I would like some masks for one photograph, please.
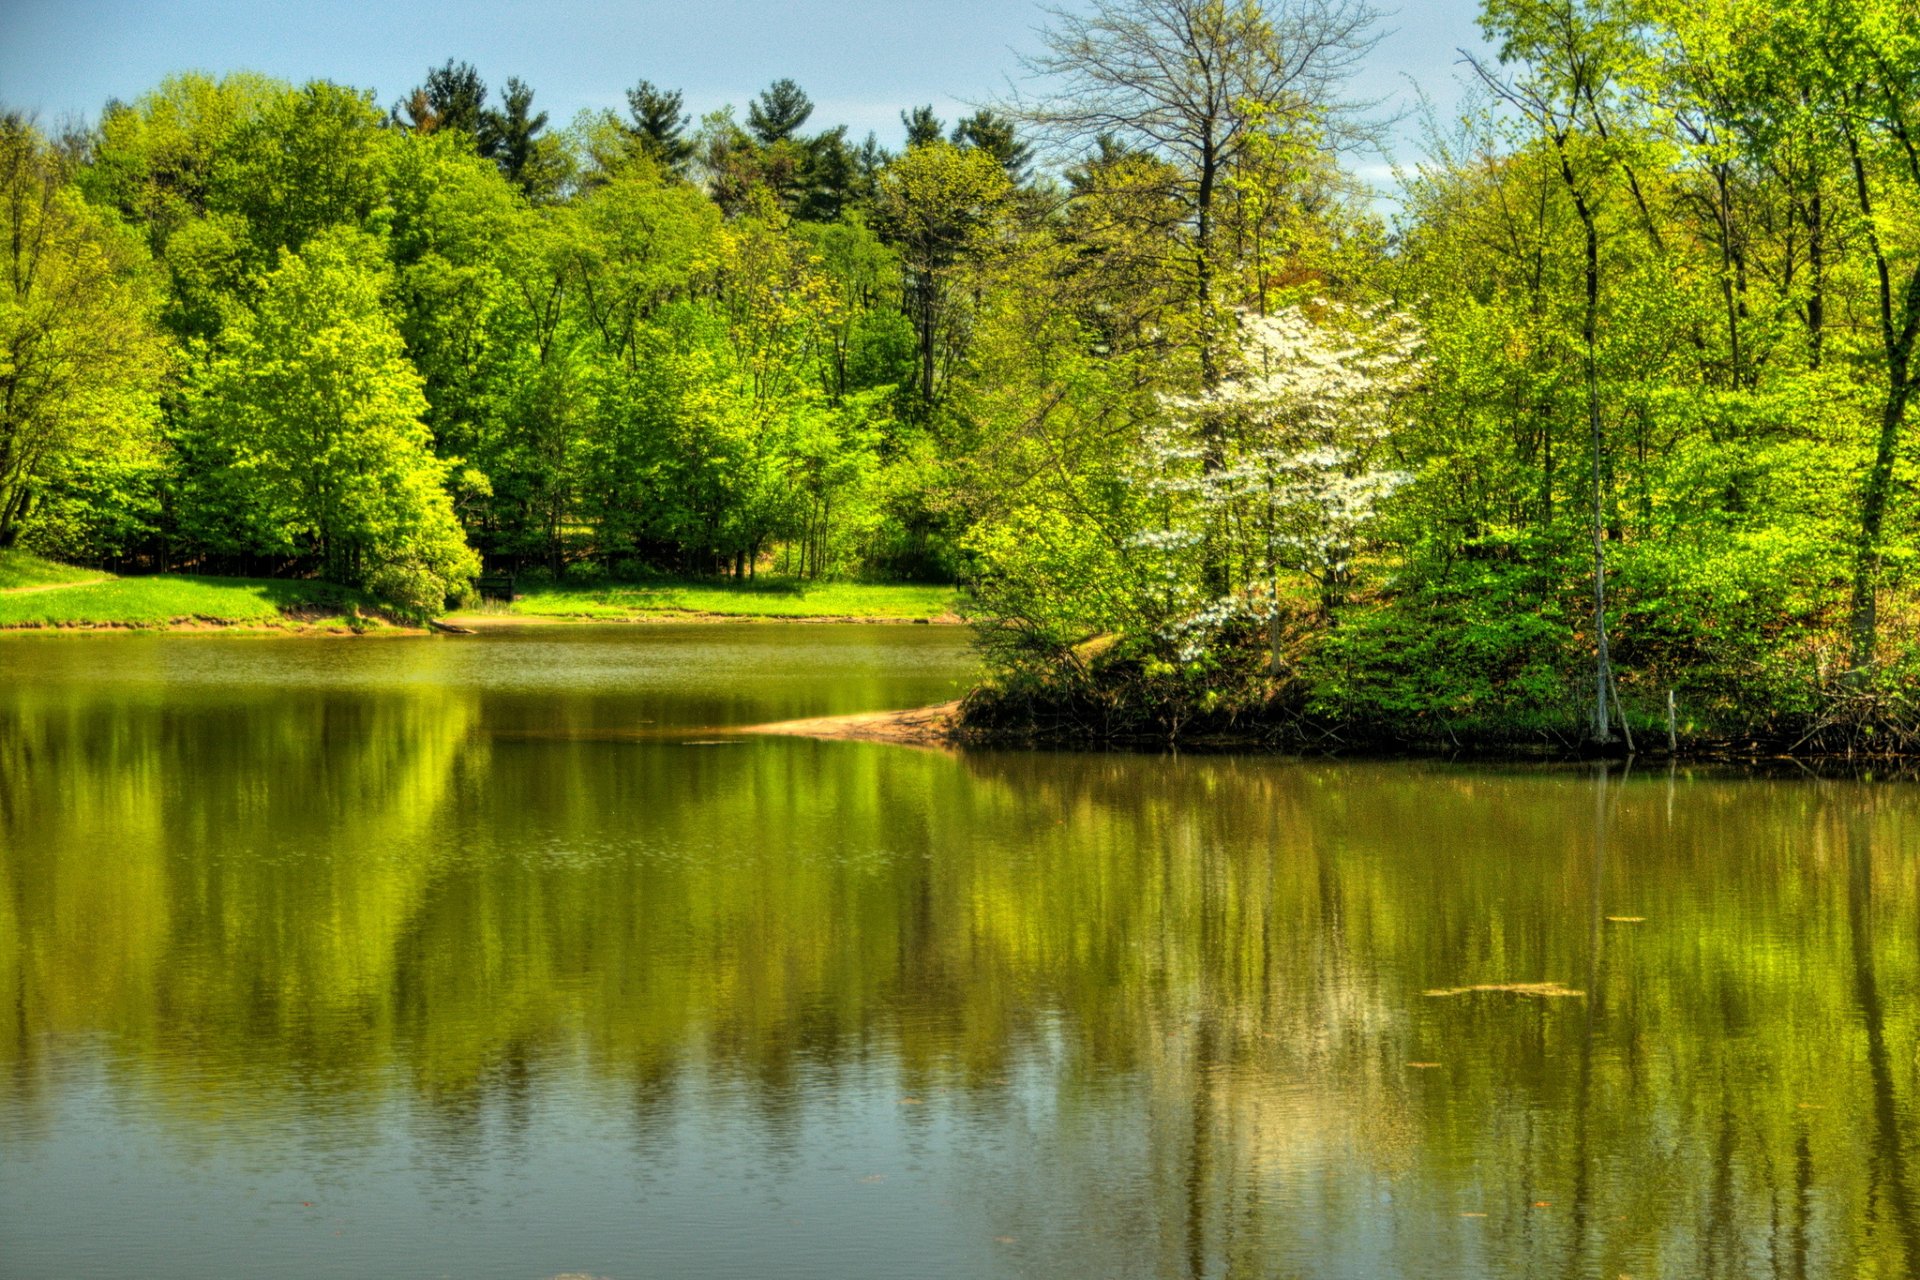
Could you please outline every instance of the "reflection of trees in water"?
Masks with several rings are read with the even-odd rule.
[[[1371,1257],[1387,1270],[1521,1267],[1570,1274],[1825,1274],[1873,1265],[1899,1274],[1915,1255],[1911,1176],[1915,964],[1914,909],[1911,796],[1848,786],[1455,770],[1433,766],[1021,754],[951,757],[843,744],[768,742],[706,750],[647,742],[487,740],[472,702],[425,694],[368,701],[290,700],[229,726],[136,707],[10,723],[0,742],[0,913],[0,982],[16,1015],[0,1059],[30,1069],[37,1032],[107,1029],[128,1040],[131,1062],[191,1116],[209,1075],[260,1105],[339,1109],[406,1083],[438,1150],[455,1150],[491,1118],[524,1125],[543,1078],[576,1060],[631,1099],[635,1126],[664,1139],[676,1112],[721,1089],[759,1109],[772,1136],[839,1082],[884,1077],[977,1134],[1023,1131],[971,1187],[1038,1250],[1174,1275]],[[1422,997],[1428,988],[1550,978],[1584,989],[1585,1001]],[[82,829],[49,833],[54,814],[81,813]]]
[[[373,1067],[363,1032],[369,1001],[392,973],[395,947],[444,867],[447,849],[432,837],[464,770],[484,770],[486,761],[465,743],[470,708],[459,699],[427,693],[382,700],[317,695],[273,697],[270,716],[243,700],[223,699],[202,710],[98,702],[12,709],[0,739],[0,790],[11,797],[0,834],[0,880],[16,913],[15,946],[0,948],[0,978],[29,1015],[0,1051],[23,1064],[36,1052],[33,1032],[113,1032],[127,1060],[213,1060],[263,1078],[308,1077],[330,1089],[351,1085]]]

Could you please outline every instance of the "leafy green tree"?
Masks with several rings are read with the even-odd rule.
[[[823,387],[835,400],[864,389],[904,387],[914,375],[912,328],[897,306],[901,277],[899,258],[878,236],[859,212],[850,210],[833,223],[796,223],[793,230],[816,257],[821,270],[834,282],[841,304],[822,331],[826,343],[821,368]]]
[[[1594,695],[1589,734],[1594,743],[1611,742],[1617,707],[1608,631],[1605,491],[1608,444],[1603,413],[1599,354],[1603,276],[1602,209],[1623,160],[1604,119],[1607,105],[1620,92],[1621,62],[1632,46],[1624,37],[1624,18],[1605,4],[1578,0],[1490,0],[1481,17],[1485,33],[1500,40],[1501,62],[1519,64],[1523,75],[1512,83],[1481,70],[1482,78],[1540,132],[1551,147],[1561,181],[1582,231],[1584,300],[1580,324],[1587,415],[1594,598],[1591,614],[1595,648]],[[1637,198],[1641,192],[1629,169],[1626,176]]]
[[[271,99],[236,128],[216,160],[207,203],[210,213],[234,215],[244,226],[250,267],[260,272],[271,268],[280,249],[300,250],[309,238],[338,224],[361,224],[383,200],[385,151],[393,136],[383,128],[371,94],[319,80]]]
[[[915,326],[919,358],[915,392],[924,405],[936,402],[964,334],[962,274],[968,264],[996,251],[1012,208],[1010,183],[992,156],[937,140],[904,152],[883,174],[876,215],[877,230],[898,250],[906,278],[906,311]]]
[[[393,279],[376,240],[344,227],[319,234],[300,253],[285,249],[263,285],[257,310],[236,317],[192,388],[195,418],[225,459],[224,496],[235,503],[256,547],[303,560],[333,581],[360,584],[411,613],[432,614],[469,585],[479,563],[465,544],[445,486],[450,464],[435,458],[422,416],[427,403],[386,304]]]
[[[75,181],[91,202],[113,208],[125,219],[144,228],[155,254],[164,254],[174,230],[207,213],[218,157],[229,147],[235,130],[291,91],[290,86],[250,73],[234,73],[216,81],[202,74],[171,76],[129,104],[109,103],[95,132],[87,164],[75,174]]]
[[[501,316],[511,305],[512,265],[508,257],[531,213],[495,165],[477,155],[464,139],[450,133],[409,137],[393,151],[388,183],[387,254],[393,266],[398,325],[429,402],[426,418],[441,456],[474,460],[492,426],[502,344],[508,340]]]
[[[170,77],[129,105],[110,104],[96,131],[88,163],[76,175],[76,183],[92,203],[113,209],[130,224],[141,229],[169,285],[162,296],[161,323],[180,339],[217,334],[228,304],[248,290],[258,256],[249,220],[226,199],[222,184],[232,180],[236,149],[270,108],[283,107],[293,92],[289,85],[242,73],[215,81],[200,75]]]
[[[103,479],[152,447],[156,396],[167,361],[152,318],[155,296],[149,263],[136,236],[85,203],[70,181],[71,160],[17,113],[0,114],[0,210],[9,232],[0,251],[5,284],[0,284],[0,499],[0,549],[11,545],[29,528],[44,489],[87,475]],[[123,492],[100,494],[102,510],[127,506]]]
[[[1920,386],[1920,238],[1914,235],[1913,211],[1920,206],[1920,105],[1920,48],[1910,7],[1895,0],[1826,0],[1800,10],[1752,15],[1759,38],[1743,51],[1761,65],[1756,72],[1775,88],[1797,90],[1814,125],[1842,159],[1861,246],[1873,273],[1871,360],[1877,368],[1880,404],[1871,437],[1870,457],[1858,489],[1849,626],[1854,668],[1867,673],[1879,662],[1879,606],[1888,555],[1885,539],[1907,427],[1908,408]]]

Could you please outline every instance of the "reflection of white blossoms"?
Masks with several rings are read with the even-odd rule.
[[[1317,303],[1267,316],[1241,314],[1228,374],[1215,388],[1197,395],[1162,398],[1168,416],[1148,436],[1136,474],[1153,501],[1161,527],[1135,535],[1133,546],[1159,559],[1164,608],[1179,619],[1169,632],[1189,657],[1211,632],[1238,614],[1270,614],[1282,571],[1303,574],[1315,583],[1327,608],[1337,604],[1352,582],[1355,550],[1380,501],[1407,480],[1407,472],[1378,465],[1394,415],[1419,373],[1418,331],[1405,315]],[[1241,589],[1218,599],[1202,598],[1189,553],[1211,538],[1222,547]]]

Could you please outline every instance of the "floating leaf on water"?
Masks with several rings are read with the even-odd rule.
[[[863,1177],[859,1180],[864,1184],[877,1184],[885,1181],[887,1175],[883,1174],[872,1174]]]
[[[1477,1219],[1482,1219],[1488,1216],[1485,1212],[1465,1211],[1457,1215],[1462,1218]]]
[[[1442,1066],[1440,1062],[1420,1061],[1412,1061],[1407,1063],[1408,1068],[1421,1069],[1434,1069]]]
[[[1003,1235],[994,1237],[995,1243],[1003,1245],[1010,1245],[1016,1243],[1017,1237]]]
[[[1645,922],[1645,917],[1637,916],[1605,916],[1606,922],[1618,924],[1634,924]]]
[[[923,1101],[921,1098],[908,1096],[900,1099],[898,1105],[905,1106],[916,1106],[923,1105]]]
[[[1540,1201],[1533,1202],[1532,1207],[1541,1208],[1551,1207],[1554,1202],[1542,1200]]]
[[[1452,988],[1427,990],[1423,994],[1429,997],[1448,997],[1474,993],[1491,993],[1506,994],[1529,998],[1583,998],[1586,992],[1570,988],[1559,982],[1510,982],[1506,983],[1488,983]]]

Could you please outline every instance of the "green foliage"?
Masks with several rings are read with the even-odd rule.
[[[1192,36],[1153,36],[1155,16],[1112,5],[1058,28],[1049,64],[1086,90],[1048,105],[1056,125],[1113,124],[1073,179],[1072,241],[1131,275],[1113,303],[1096,275],[1087,318],[1119,350],[1157,345],[1151,399],[1113,416],[1102,461],[1135,454],[1150,501],[1133,510],[1093,500],[1097,463],[997,471],[1033,478],[971,530],[1001,692],[975,705],[984,723],[1098,724],[1117,734],[1252,723],[1305,741],[1336,728],[1350,741],[1576,743],[1584,707],[1617,705],[1626,724],[1663,744],[1670,696],[1688,737],[1855,750],[1911,740],[1896,671],[1911,671],[1915,516],[1903,503],[1914,460],[1903,429],[1912,337],[1912,159],[1885,146],[1912,109],[1912,22],[1873,0],[1792,10],[1742,3],[1631,8],[1550,0],[1497,0],[1483,14],[1504,65],[1478,69],[1507,112],[1468,122],[1411,181],[1393,249],[1348,209],[1299,198],[1330,181],[1311,112],[1259,100],[1235,104],[1229,157],[1189,103],[1151,100],[1155,75],[1177,80]],[[1272,504],[1298,470],[1262,463],[1223,311],[1205,289],[1263,314],[1297,298],[1315,315],[1389,294],[1422,332],[1416,379],[1400,390],[1371,452],[1405,479],[1368,522],[1327,543],[1322,567],[1259,553],[1260,544],[1304,545],[1293,516],[1333,511],[1325,502]],[[1300,350],[1258,362],[1280,405],[1351,356]],[[1122,85],[1097,53],[1158,48],[1157,71]],[[1596,576],[1606,584],[1610,671],[1604,698],[1596,693]],[[1211,227],[1193,219],[1209,154],[1227,176]],[[1202,293],[1155,246],[1193,244]]]
[[[48,539],[85,551],[115,539],[108,529],[141,519],[136,474],[155,434],[158,387],[166,367],[166,354],[153,323],[153,274],[138,241],[110,216],[88,204],[70,181],[71,163],[19,115],[0,113],[0,214],[10,231],[0,249],[0,467],[0,548],[11,546],[33,523],[41,507],[70,533]],[[91,486],[100,505],[98,539],[72,528],[88,522],[69,508]]]
[[[383,120],[370,93],[316,80],[297,90],[270,97],[256,112],[236,125],[214,160],[207,196],[208,212],[233,214],[246,226],[247,262],[253,272],[270,271],[281,249],[298,251],[309,239],[339,224],[361,224],[383,200],[386,153],[394,136],[381,128]]]
[[[629,107],[631,136],[645,155],[665,171],[679,175],[693,156],[695,147],[685,133],[691,118],[682,110],[682,92],[664,90],[643,79],[626,94]]]
[[[1410,180],[1390,234],[1337,163],[1359,125],[1338,84],[1370,36],[1365,5],[1276,16],[1256,5],[1111,3],[1057,18],[1034,65],[1060,89],[1013,115],[983,108],[947,128],[926,106],[906,112],[902,154],[815,125],[813,103],[788,79],[690,129],[680,95],[641,80],[626,105],[552,133],[520,80],[495,99],[473,66],[449,60],[383,119],[366,93],[330,84],[181,76],[106,114],[87,148],[62,148],[14,130],[32,216],[69,247],[30,297],[2,315],[32,360],[68,348],[93,382],[1,424],[0,538],[74,559],[326,576],[426,614],[460,594],[479,562],[580,587],[638,573],[964,578],[996,675],[1038,710],[1048,688],[1117,727],[1347,722],[1395,739],[1570,734],[1586,699],[1645,728],[1674,696],[1701,734],[1842,740],[1893,705],[1913,650],[1916,457],[1904,421],[1920,370],[1912,276],[1920,185],[1903,144],[1919,60],[1904,11],[1885,0],[1837,0],[1784,13],[1751,0],[1646,5],[1496,0],[1482,18],[1506,61],[1477,71],[1503,110],[1469,118]],[[1060,182],[1027,175],[1040,135],[1082,148]],[[1602,620],[1615,687],[1595,688]]]
[[[444,486],[448,465],[434,457],[421,415],[427,405],[384,300],[392,279],[377,242],[359,232],[337,230],[318,235],[300,255],[283,249],[278,266],[264,280],[257,312],[236,316],[193,386],[194,426],[222,465],[213,480],[253,546],[313,561],[331,580],[364,584],[404,612],[434,614],[477,573],[478,563],[466,547]]]

